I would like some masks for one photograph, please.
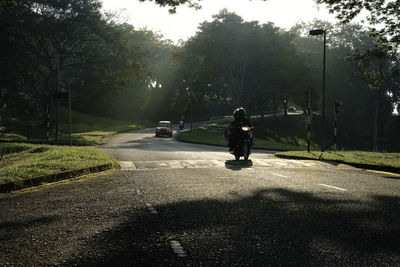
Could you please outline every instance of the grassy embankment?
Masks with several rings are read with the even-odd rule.
[[[400,169],[400,153],[380,153],[376,152],[356,151],[327,151],[323,152],[317,151],[310,151],[310,154],[306,151],[289,151],[285,152],[278,152],[277,155],[278,155],[311,159],[319,159],[339,162],[355,164],[362,164],[376,166],[391,167]]]
[[[282,117],[275,118],[277,119],[271,117],[265,118],[261,121],[252,121],[258,123],[254,132],[254,139],[253,148],[257,149],[276,150],[282,151],[293,150],[303,150],[307,148],[307,142],[305,138],[304,125],[304,119],[299,115],[297,116],[291,116],[282,121]],[[224,130],[228,127],[228,123],[224,124],[211,124],[197,128],[192,131],[187,131],[181,134],[179,138],[182,141],[207,144],[223,146],[227,146],[228,141],[224,139]]]
[[[28,142],[39,143],[43,143],[46,141],[43,137],[43,129],[39,127],[35,128],[32,123],[30,129],[30,140],[28,140],[26,128],[26,124],[17,120],[8,120],[7,129],[3,128],[0,134],[0,177],[0,183],[7,182],[17,182],[26,179],[53,174],[66,171],[72,171],[105,164],[111,164],[115,167],[119,166],[118,162],[107,154],[89,147],[82,147],[82,145],[93,145],[100,144],[103,138],[119,132],[133,130],[150,126],[150,123],[130,124],[126,122],[106,119],[73,111],[72,138],[73,145],[78,145],[81,147],[71,147],[56,145],[54,138],[50,139],[48,144],[33,144]],[[64,144],[68,143],[68,125],[64,123],[59,128],[60,136],[57,144]],[[65,110],[61,110],[60,121],[64,121]]]
[[[139,129],[147,127],[154,126],[154,123],[146,122],[140,122],[136,124],[133,124],[129,122],[109,119],[73,111],[72,114],[72,145],[94,145],[101,144],[103,138],[121,132]],[[36,121],[22,121],[15,119],[8,119],[6,123],[3,123],[3,126],[0,125],[0,141],[7,142],[28,142],[39,143],[62,144],[68,144],[69,132],[67,114],[67,110],[60,108],[59,122],[59,135],[57,143],[54,137],[55,133],[53,131],[48,142],[46,140],[46,131],[43,125]]]
[[[117,161],[109,156],[105,153],[89,147],[73,147],[49,145],[45,145],[22,143],[0,143],[0,183],[9,182],[13,182],[17,183],[21,180],[26,179],[53,174],[66,171],[77,170],[104,164],[111,164],[115,167],[119,166]]]
[[[386,167],[400,168],[400,153],[378,153],[362,151],[327,151],[322,154],[317,146],[312,147],[309,154],[307,150],[304,126],[304,119],[299,115],[297,116],[291,116],[285,120],[281,119],[268,118],[264,118],[264,121],[260,122],[255,131],[254,148],[261,149],[281,151],[276,153],[277,156],[281,155],[285,156],[312,159],[317,159],[328,160],[346,163],[359,164],[363,164]],[[228,124],[211,124],[189,131],[182,133],[179,140],[190,142],[207,144],[223,146],[227,146],[227,142],[224,138],[223,134]]]

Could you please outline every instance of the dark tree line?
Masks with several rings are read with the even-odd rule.
[[[162,45],[159,37],[148,31],[137,30],[131,25],[117,23],[112,15],[104,14],[101,10],[101,2],[97,0],[90,0],[86,1],[76,0],[55,1],[51,0],[29,0],[19,1],[8,0],[0,2],[0,46],[2,50],[0,57],[1,62],[0,67],[0,115],[3,121],[8,119],[15,118],[27,121],[43,121],[49,108],[54,117],[54,100],[53,96],[56,91],[72,91],[74,110],[110,117],[114,114],[114,102],[118,100],[124,92],[124,88],[129,84],[135,81],[138,92],[147,86],[146,81],[149,74],[149,60],[154,56],[151,50]]]
[[[224,10],[199,26],[197,33],[186,42],[176,45],[149,31],[136,29],[131,25],[117,22],[116,18],[101,11],[101,2],[94,0],[87,1],[75,0],[56,1],[48,0],[33,0],[15,1],[10,0],[0,2],[0,43],[2,50],[8,53],[1,53],[0,100],[0,117],[3,122],[13,117],[24,121],[45,121],[47,108],[54,109],[53,92],[71,90],[73,98],[73,109],[91,114],[127,120],[158,120],[163,119],[178,120],[183,114],[187,120],[193,114],[194,119],[204,119],[214,116],[230,114],[235,107],[244,106],[252,114],[260,115],[284,112],[288,102],[301,108],[305,107],[304,95],[308,87],[313,87],[312,107],[314,111],[315,139],[320,139],[321,88],[322,82],[322,38],[309,36],[308,30],[320,28],[327,30],[327,118],[329,132],[332,127],[334,102],[344,102],[339,118],[341,144],[348,148],[375,149],[379,139],[394,139],[399,137],[399,126],[392,114],[392,105],[399,102],[399,57],[394,45],[396,39],[385,40],[371,36],[371,32],[356,24],[335,25],[322,21],[298,24],[289,31],[283,30],[271,23],[246,22],[239,16]],[[176,6],[184,1],[157,1],[161,4]]]

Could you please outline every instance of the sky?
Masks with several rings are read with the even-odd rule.
[[[318,5],[312,0],[269,0],[265,1],[257,0],[204,0],[200,2],[202,9],[198,10],[184,6],[178,7],[176,14],[169,14],[168,7],[161,7],[149,1],[143,2],[136,0],[102,0],[103,4],[103,10],[108,11],[117,12],[121,16],[121,21],[126,22],[138,28],[145,28],[163,35],[165,39],[169,39],[176,43],[181,39],[185,41],[196,33],[198,27],[201,22],[212,20],[212,15],[217,14],[221,9],[226,8],[231,12],[238,14],[246,21],[259,21],[260,23],[273,22],[276,26],[287,29],[294,25],[301,20],[306,22],[311,21],[315,18],[326,20],[332,22],[336,22],[334,15],[330,14],[324,5]]]

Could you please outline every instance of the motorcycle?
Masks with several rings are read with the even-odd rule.
[[[182,130],[184,129],[184,121],[181,120],[179,124],[179,129]]]
[[[235,156],[235,160],[239,160],[242,155],[245,159],[243,160],[248,160],[249,156],[251,153],[251,149],[253,141],[253,133],[254,127],[240,125],[237,130],[237,134],[233,151],[230,152]]]

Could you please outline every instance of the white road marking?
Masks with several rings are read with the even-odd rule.
[[[120,161],[121,170],[136,170],[136,168],[135,164],[131,161]]]
[[[207,160],[201,159],[196,160],[188,159],[184,159],[182,160],[175,160],[153,161],[121,161],[121,170],[157,170],[169,168],[170,169],[200,168],[226,168],[227,162],[222,160],[212,159]],[[243,161],[237,162],[237,166],[241,167],[243,162],[243,165],[247,168],[243,168],[243,170],[253,170],[258,167],[271,167],[276,169],[287,168],[304,168],[308,167],[315,166],[315,163],[306,163],[294,161],[285,161],[273,159],[253,159],[249,162],[253,163],[250,165]],[[236,163],[231,165],[236,167]],[[276,175],[279,176],[286,177],[288,176]]]
[[[318,184],[318,185],[331,188],[343,191],[347,191],[347,189],[342,188],[334,186],[323,184]]]
[[[171,248],[173,249],[174,253],[176,253],[178,257],[186,257],[187,255],[186,251],[184,250],[179,241],[173,240],[169,241],[171,242]]]
[[[283,175],[274,173],[270,173],[270,174],[281,177],[288,178],[288,176]]]
[[[179,169],[184,167],[180,164],[180,162],[176,160],[173,160],[169,162],[170,168],[175,169]]]
[[[216,160],[212,160],[213,163],[218,167],[225,167],[225,164],[221,161]]]
[[[311,165],[308,161],[307,163],[297,160],[290,160],[290,162],[301,166],[308,167]]]
[[[150,203],[146,203],[146,205],[151,214],[158,214],[158,212]]]
[[[270,167],[272,165],[268,163],[266,163],[270,160],[260,159],[252,159],[252,160],[255,164],[256,165],[266,166]]]

